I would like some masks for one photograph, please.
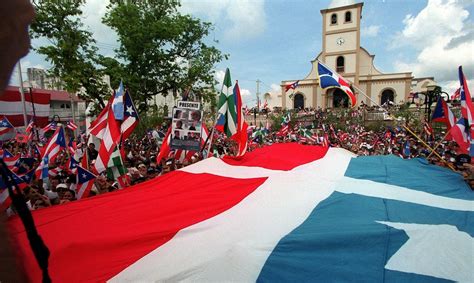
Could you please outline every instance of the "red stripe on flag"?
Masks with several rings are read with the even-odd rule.
[[[242,179],[227,178],[208,174],[193,174],[180,171],[176,171],[124,190],[32,212],[39,232],[50,251],[49,270],[53,282],[80,282],[87,281],[102,282],[111,278],[144,256],[170,240],[176,233],[182,229],[215,216],[235,206],[265,182],[266,178]],[[24,267],[32,282],[41,282],[41,273],[32,253],[22,224],[18,217],[13,217],[9,222],[11,230],[19,244],[19,252],[23,257]]]
[[[306,146],[295,143],[278,143],[268,147],[264,147],[259,150],[248,153],[242,158],[238,160],[234,158],[226,156],[222,160],[230,165],[249,166],[256,166],[274,170],[290,170],[296,167],[316,160],[324,157],[328,150],[328,147],[314,146]],[[270,152],[285,152],[285,155],[275,155]],[[296,155],[299,158],[295,158]]]
[[[267,178],[249,179],[239,179],[220,177],[207,174],[194,174],[177,171],[128,189],[51,208],[35,211],[33,213],[39,231],[51,251],[50,266],[53,281],[59,282],[82,281],[105,281],[126,268],[153,250],[170,240],[179,230],[222,213],[239,203],[263,183]],[[290,155],[297,160],[295,166],[305,163],[307,154],[314,159],[318,156],[323,157],[325,152],[314,152],[317,147],[307,147],[291,144],[282,144],[276,151],[284,154],[268,156],[268,152],[262,156],[277,163],[287,163]],[[15,217],[10,220],[11,230],[15,235],[19,243],[19,253],[25,256],[26,273],[31,275],[32,282],[39,281],[41,275],[27,242],[20,220]],[[268,167],[279,167],[268,165],[267,159],[263,162]],[[239,165],[244,165],[247,160],[242,159]],[[263,157],[255,155],[257,159]]]

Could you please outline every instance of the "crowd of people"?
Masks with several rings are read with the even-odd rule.
[[[469,155],[461,153],[457,144],[453,141],[444,140],[444,132],[432,133],[434,132],[417,131],[424,141],[418,139],[401,124],[382,125],[378,130],[364,126],[362,116],[365,110],[363,105],[357,109],[333,111],[318,109],[305,109],[289,113],[266,113],[266,124],[257,126],[250,123],[248,134],[248,151],[276,143],[295,142],[311,145],[320,145],[344,148],[360,156],[392,154],[401,158],[425,158],[433,164],[450,168],[462,174],[470,186],[474,187],[474,177]],[[221,157],[225,155],[233,155],[236,145],[221,132],[215,130],[211,149],[208,154],[206,145],[203,151],[192,154],[182,154],[178,151],[169,151],[157,161],[169,124],[163,123],[142,136],[136,134],[124,141],[120,154],[122,162],[117,165],[125,178],[120,182],[110,169],[98,175],[88,197],[110,192],[146,181],[196,162],[208,156]],[[29,187],[24,190],[30,208],[35,209],[67,203],[76,200],[76,175],[68,167],[71,156],[79,161],[87,158],[86,166],[92,169],[99,152],[94,143],[83,134],[77,138],[75,153],[65,150],[61,151],[55,160],[49,163],[49,178],[32,180]],[[16,156],[32,156],[36,158],[33,164],[21,164],[28,167],[24,171],[32,170],[38,165],[39,155],[32,152],[31,143],[3,142],[2,149]],[[426,145],[437,149],[433,153]],[[10,209],[9,214],[15,213]]]

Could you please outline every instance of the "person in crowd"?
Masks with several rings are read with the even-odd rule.
[[[95,144],[93,143],[89,143],[87,151],[88,157],[90,161],[94,160],[96,159],[98,155],[98,151],[95,148]]]

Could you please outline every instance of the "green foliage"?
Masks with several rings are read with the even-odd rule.
[[[67,1],[60,2],[53,0],[42,0],[34,3],[36,13],[36,17],[31,26],[30,31],[32,38],[46,38],[51,44],[47,46],[41,46],[35,49],[40,54],[45,55],[47,60],[52,64],[52,68],[48,71],[50,76],[61,79],[66,90],[70,92],[75,93],[82,89],[85,90],[80,92],[79,96],[87,101],[97,102],[104,107],[103,96],[110,94],[106,84],[102,81],[103,73],[96,67],[99,59],[93,38],[91,32],[85,30],[80,17],[82,15],[81,6],[85,4],[85,0]]]
[[[157,112],[153,112],[149,115],[141,115],[140,117],[140,121],[135,129],[133,133],[139,137],[140,138],[144,136],[147,132],[148,129],[153,129],[157,126],[162,124],[164,120],[162,115],[160,115],[160,112],[163,112],[158,110]]]
[[[178,12],[179,2],[171,0],[167,1],[150,0],[146,1],[122,1],[112,0],[108,7],[108,11],[102,21],[118,33],[120,47],[116,51],[116,58],[108,58],[104,59],[105,72],[110,75],[114,83],[122,79],[130,89],[134,91],[138,109],[142,112],[148,109],[147,100],[156,95],[166,96],[171,90],[175,93],[191,89],[201,99],[205,102],[211,102],[215,95],[209,88],[215,84],[213,67],[226,56],[213,46],[208,45],[203,41],[212,28],[211,24]]]

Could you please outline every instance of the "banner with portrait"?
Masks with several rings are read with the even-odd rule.
[[[202,117],[203,113],[200,109],[200,104],[197,102],[189,102],[187,101],[183,102],[179,101],[177,107],[173,109],[171,137],[171,149],[177,149],[199,151],[201,144]]]

